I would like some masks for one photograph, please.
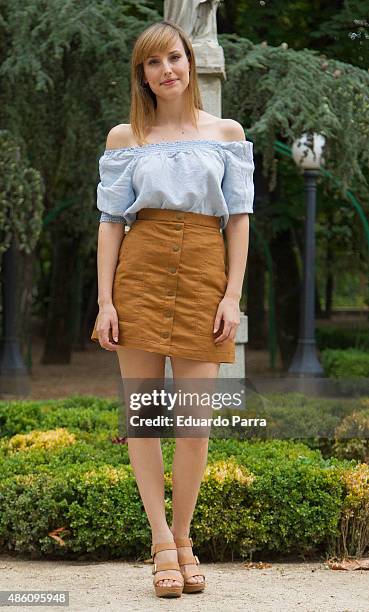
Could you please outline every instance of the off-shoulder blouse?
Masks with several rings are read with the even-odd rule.
[[[151,208],[171,209],[213,215],[221,217],[221,229],[226,228],[230,214],[253,213],[254,190],[253,177],[254,168],[253,153],[253,142],[247,141],[187,140],[189,141],[170,141],[116,149],[106,149],[99,161],[100,181],[97,188],[97,208],[101,211],[100,222],[123,222],[130,226],[134,223],[138,211],[142,208]]]

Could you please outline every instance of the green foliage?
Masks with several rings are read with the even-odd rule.
[[[218,459],[211,449],[193,521],[193,530],[198,552],[208,559],[227,559],[231,555],[246,556],[255,551],[268,551],[277,550],[287,552],[311,551],[334,534],[339,516],[341,488],[338,481],[319,456],[300,445],[298,459],[292,443],[270,442],[258,445],[253,444],[244,452],[245,444],[223,440],[222,450],[227,452],[228,459]],[[68,463],[64,456],[64,463],[52,464],[52,455],[61,453],[59,449],[50,452],[50,465],[41,464],[38,468],[31,458],[31,451],[19,451],[18,455],[26,455],[30,460],[30,471],[11,475],[6,465],[10,458],[2,459],[5,475],[0,482],[0,546],[9,550],[66,556],[88,553],[109,558],[143,556],[150,543],[150,530],[131,468],[127,465],[113,465],[109,462]],[[166,503],[170,510],[171,477],[166,465]],[[65,545],[52,538],[50,531],[61,529],[58,533]],[[239,453],[232,457],[232,451],[237,445]],[[247,455],[250,464],[244,464]]]
[[[330,349],[341,349],[356,348],[363,351],[369,350],[369,329],[363,327],[359,328],[344,328],[336,326],[323,326],[321,327],[317,326],[316,331],[316,339],[319,350]]]
[[[362,557],[369,546],[369,531],[368,527],[369,503],[369,468],[368,464],[364,463],[350,468],[341,467],[341,482],[343,483],[345,494],[341,514],[339,535],[336,539],[333,545],[333,553],[339,556],[353,556]]]
[[[233,117],[246,127],[248,135],[254,142],[256,152],[263,154],[263,169],[272,171],[269,188],[274,188],[276,175],[274,141],[278,138],[290,144],[304,132],[318,132],[326,136],[324,155],[326,168],[341,179],[341,193],[343,198],[348,187],[360,185],[364,193],[368,194],[367,178],[363,171],[369,161],[369,151],[367,144],[369,133],[369,103],[367,95],[369,84],[368,72],[336,60],[326,60],[316,51],[306,49],[298,51],[281,46],[277,48],[251,42],[236,35],[223,35],[218,38],[224,48],[228,81],[224,89],[224,104],[227,115]]]
[[[335,350],[325,349],[327,350],[322,351],[321,358],[322,364],[327,376],[335,378],[369,378],[369,355],[367,351],[361,351],[357,349]]]
[[[335,431],[336,438],[333,449],[335,456],[346,459],[354,459],[369,464],[369,398],[365,402],[366,406],[363,410],[355,412],[345,417]]]
[[[219,32],[234,32],[241,36],[248,38],[255,43],[265,40],[271,45],[277,46],[284,42],[296,50],[308,48],[317,49],[324,52],[327,56],[339,59],[366,69],[369,50],[369,38],[368,7],[366,0],[347,0],[337,3],[320,0],[305,0],[291,1],[287,3],[283,0],[275,0],[271,2],[254,2],[250,0],[228,0],[221,3],[218,12],[218,20],[220,27]]]
[[[27,160],[24,142],[13,137],[9,131],[0,130],[0,226],[1,230],[0,253],[0,269],[2,260],[2,255],[10,246],[12,239],[15,239],[20,250],[24,251],[28,254],[34,250],[42,228],[42,214],[43,210],[42,185],[40,173],[30,167]]]
[[[36,429],[47,430],[57,427],[66,427],[72,431],[81,431],[90,432],[101,430],[114,431],[118,425],[117,409],[120,405],[118,400],[107,401],[100,398],[85,396],[73,396],[67,399],[40,401],[24,401],[0,402],[0,436],[11,436],[17,433],[26,433]]]
[[[6,125],[14,136],[21,135],[27,145],[27,151],[33,166],[41,172],[45,185],[45,198],[46,212],[60,208],[58,224],[62,224],[64,233],[75,238],[83,237],[79,255],[88,254],[96,248],[96,188],[98,168],[97,160],[104,146],[107,133],[112,126],[128,119],[130,96],[130,52],[136,36],[150,23],[159,19],[160,15],[143,1],[121,0],[114,2],[86,1],[65,3],[61,0],[43,2],[6,0],[2,9],[2,19],[0,23],[0,38],[5,42],[0,47],[0,124]]]
[[[72,416],[75,410],[86,410],[93,398],[76,397],[56,402],[27,402],[18,402],[1,404],[2,415],[8,409],[7,432],[19,430],[22,411],[27,417],[22,420],[28,428],[31,422],[38,423],[38,429],[1,437],[0,446],[0,548],[38,556],[49,555],[71,558],[86,555],[90,558],[146,558],[151,541],[149,525],[129,461],[127,445],[113,444],[103,421],[96,416],[90,431],[62,428],[46,429],[53,403],[57,413],[63,410]],[[306,554],[326,550],[329,545],[335,550],[349,549],[352,555],[369,547],[363,528],[359,539],[356,525],[363,525],[369,519],[365,484],[367,476],[364,464],[358,466],[352,461],[323,458],[317,449],[309,449],[304,443],[285,440],[240,442],[234,439],[209,441],[209,456],[193,520],[192,531],[198,553],[205,559],[224,560],[274,552]],[[162,440],[165,477],[165,500],[169,520],[171,513],[171,470],[175,445],[173,440]],[[96,399],[93,410],[106,416],[117,411],[118,402]],[[291,404],[307,405],[303,395],[290,398]],[[336,412],[344,415],[343,406],[338,402]]]

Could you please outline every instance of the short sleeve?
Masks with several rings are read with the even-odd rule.
[[[223,148],[225,155],[225,169],[222,184],[222,189],[229,213],[229,214],[248,213],[253,213],[254,191],[253,172],[254,174],[253,147],[253,143],[249,141],[234,141],[232,142],[225,142]]]
[[[100,181],[97,187],[97,207],[101,212],[100,222],[104,221],[113,222],[125,222],[124,214],[128,207],[132,205],[135,200],[135,195],[132,185],[132,165],[134,161],[133,155],[123,149],[112,149],[106,151],[100,159],[99,163]]]

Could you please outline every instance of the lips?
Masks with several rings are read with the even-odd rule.
[[[161,83],[163,84],[170,83],[175,81],[178,79],[169,79],[171,80],[167,80],[163,82]]]

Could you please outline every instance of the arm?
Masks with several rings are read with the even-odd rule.
[[[98,286],[98,304],[100,309],[107,305],[112,305],[112,290],[115,270],[116,268],[121,243],[124,238],[124,231],[125,223],[100,222],[98,237],[97,260]]]
[[[243,282],[246,269],[249,240],[249,215],[246,213],[230,215],[225,231],[227,245],[228,263],[228,282],[225,297],[229,297],[238,301],[241,299]]]
[[[112,301],[112,293],[114,277],[118,259],[120,247],[125,235],[125,223],[119,222],[107,222],[101,221],[99,227],[98,236],[97,259],[98,289],[98,294],[99,316],[97,327],[97,331],[99,335],[100,346],[108,350],[116,350],[116,345],[110,342],[109,337],[111,327],[113,340],[117,343],[119,334],[117,314]],[[106,143],[106,148],[109,149],[127,146],[126,125],[120,125],[115,127],[109,132]]]
[[[239,214],[230,214],[228,222],[224,231],[226,238],[228,265],[228,283],[225,295],[238,301],[241,299],[243,282],[246,268],[249,240],[249,217],[248,213],[241,213]],[[223,119],[223,128],[224,140],[233,141],[244,141],[246,140],[243,128],[238,122],[232,119]]]
[[[239,302],[242,295],[242,289],[247,261],[249,242],[249,213],[241,213],[239,214],[230,214],[229,219],[224,231],[226,239],[228,266],[228,281],[226,290],[224,297],[219,306],[215,321],[214,331],[217,331],[223,317],[225,322],[223,332],[219,337],[215,339],[215,343],[219,344],[225,340],[230,339],[234,339],[240,320]],[[243,128],[239,123],[231,119],[223,119],[223,139],[226,141],[246,140]]]

